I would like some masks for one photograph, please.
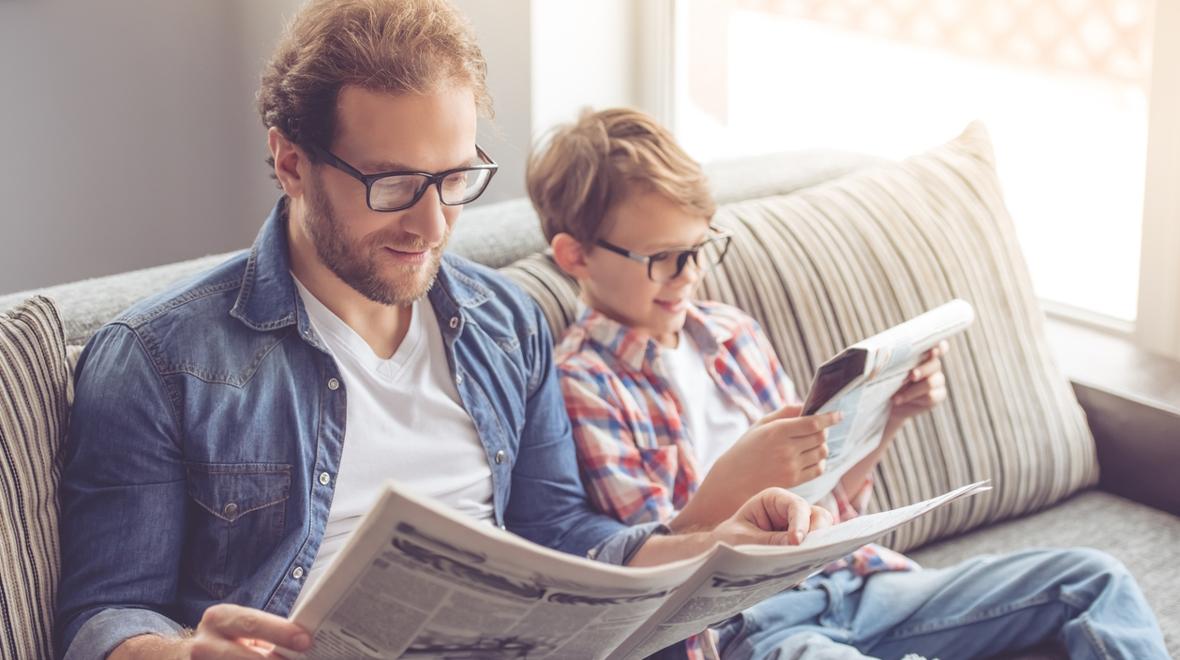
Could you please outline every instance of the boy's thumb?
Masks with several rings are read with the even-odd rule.
[[[801,415],[803,408],[802,404],[788,404],[768,414],[759,420],[759,424],[762,424],[774,421],[795,418]]]

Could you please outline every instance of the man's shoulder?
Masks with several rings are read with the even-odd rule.
[[[240,293],[249,255],[249,251],[242,251],[209,270],[177,283],[162,291],[137,302],[117,316],[111,323],[126,326],[135,331],[177,322],[192,323],[219,323],[230,320],[229,313]]]

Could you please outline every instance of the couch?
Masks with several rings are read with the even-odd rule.
[[[1031,547],[1090,546],[1113,554],[1135,574],[1157,614],[1172,654],[1180,656],[1180,488],[1170,479],[1180,461],[1180,414],[1102,389],[1101,383],[1069,383],[1054,356],[1000,192],[986,130],[975,124],[953,142],[898,164],[843,152],[817,151],[769,155],[707,166],[721,208],[716,221],[736,233],[726,264],[704,282],[704,296],[743,306],[764,326],[790,375],[803,390],[816,366],[840,347],[954,296],[975,302],[980,321],[954,344],[946,362],[951,399],[940,410],[910,425],[878,470],[873,508],[897,507],[978,479],[991,478],[995,491],[938,510],[884,540],[927,566],[945,566],[972,555]],[[56,456],[68,413],[71,362],[92,332],[133,302],[217,264],[230,255],[214,255],[180,263],[0,297],[0,325],[0,461],[0,496],[0,608],[6,629],[0,637],[0,658],[50,655],[52,603],[56,574]],[[503,271],[537,300],[557,334],[576,315],[576,286],[554,268],[528,200],[520,199],[466,209],[454,234],[450,250]],[[1050,643],[1027,657],[1051,657],[1060,652]]]

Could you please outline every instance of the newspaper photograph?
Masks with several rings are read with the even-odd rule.
[[[802,415],[811,415],[839,411],[843,416],[842,422],[828,429],[828,454],[824,474],[790,489],[813,503],[832,491],[844,474],[880,445],[891,408],[891,398],[904,383],[908,374],[921,363],[923,356],[940,342],[965,330],[974,322],[974,308],[965,300],[955,299],[912,319],[850,346],[818,369],[806,398]]]
[[[620,567],[553,551],[409,493],[391,483],[323,577],[292,614],[291,620],[314,632],[314,648],[303,655],[277,648],[278,655],[290,658],[578,658],[635,657],[682,640],[772,594],[798,583],[831,561],[946,502],[987,488],[977,483],[909,507],[861,517],[832,529],[815,531],[800,546],[718,546],[696,558],[652,568]]]

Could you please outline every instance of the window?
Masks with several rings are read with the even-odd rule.
[[[974,118],[985,121],[995,146],[1000,178],[1039,295],[1052,308],[1074,310],[1129,328],[1139,315],[1145,195],[1155,0],[728,0],[679,0],[677,11],[680,45],[672,117],[678,134],[693,155],[703,160],[776,150],[839,148],[898,159],[949,140]]]

